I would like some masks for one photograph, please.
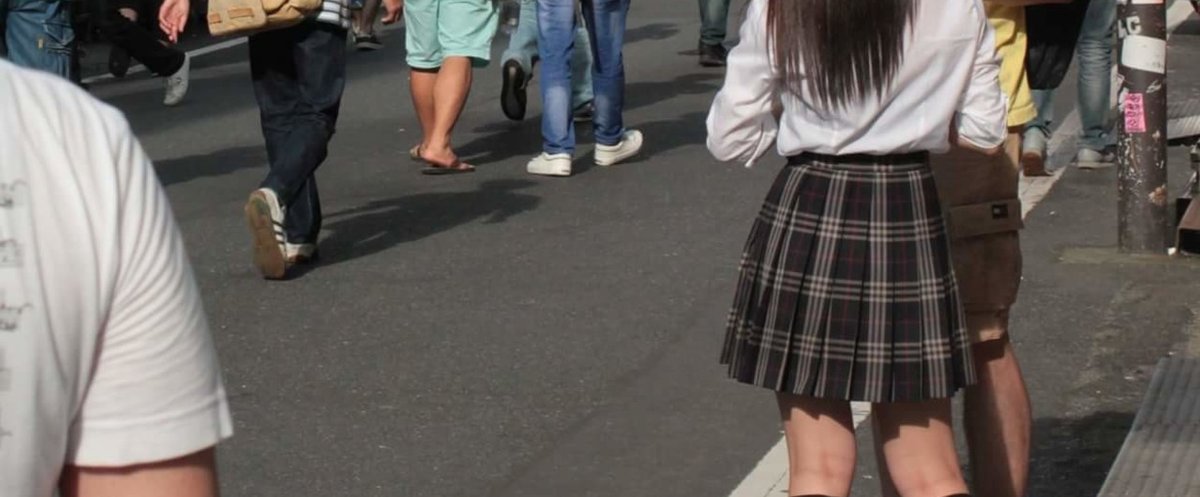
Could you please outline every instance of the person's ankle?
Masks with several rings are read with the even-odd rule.
[[[452,153],[452,149],[449,142],[445,140],[430,140],[422,144],[422,151],[426,151],[435,154]]]

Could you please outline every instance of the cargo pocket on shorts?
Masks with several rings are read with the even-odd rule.
[[[1019,200],[1013,200],[952,207],[948,211],[953,262],[963,304],[966,309],[978,311],[1007,309],[1015,302],[1019,288],[1023,263],[1019,240],[1019,230],[1024,226],[1020,217],[1021,209]]]

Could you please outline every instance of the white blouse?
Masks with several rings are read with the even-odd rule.
[[[981,148],[996,148],[1006,139],[1007,100],[998,84],[1000,64],[992,31],[979,0],[921,0],[893,85],[878,98],[873,96],[836,110],[826,109],[805,90],[799,99],[786,89],[771,60],[767,39],[766,18],[767,0],[751,0],[740,34],[741,42],[729,53],[725,83],[716,96],[707,120],[709,150],[719,160],[744,162],[748,168],[776,142],[779,154],[787,157],[804,152],[838,155],[863,153],[875,155],[921,151],[943,152],[948,149],[951,124],[956,118],[959,137]],[[778,122],[772,112],[772,102],[778,98],[783,111]]]

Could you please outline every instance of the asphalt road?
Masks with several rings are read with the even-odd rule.
[[[402,30],[383,32],[384,51],[350,56],[349,82],[331,155],[318,174],[326,215],[321,264],[290,282],[263,282],[253,269],[240,207],[267,169],[243,46],[196,59],[189,98],[180,108],[162,108],[159,81],[142,76],[93,84],[93,93],[124,110],[157,165],[187,241],[217,340],[236,423],[236,436],[220,450],[223,491],[229,496],[726,496],[780,437],[771,395],[729,382],[716,362],[740,250],[748,225],[779,165],[765,164],[750,170],[714,162],[703,147],[704,115],[723,73],[695,65],[696,11],[691,3],[651,0],[634,2],[626,47],[628,124],[646,132],[646,150],[635,162],[610,168],[591,167],[586,127],[574,178],[552,179],[526,176],[523,163],[539,149],[537,98],[525,123],[507,122],[498,109],[499,64],[477,71],[474,91],[456,135],[458,149],[480,169],[473,175],[422,177],[405,151],[420,138],[408,98]],[[1151,277],[1185,288],[1193,270],[1125,268],[1062,262],[1071,247],[1112,245],[1112,171],[1086,175],[1073,170],[1029,220],[1025,289],[1014,319],[1018,345],[1033,391],[1039,434],[1035,463],[1035,495],[1084,495],[1095,490],[1131,418],[1145,379],[1123,377],[1186,340],[1191,299],[1162,310]],[[857,496],[871,494],[870,455],[865,454]],[[1070,109],[1069,88],[1058,107]]]

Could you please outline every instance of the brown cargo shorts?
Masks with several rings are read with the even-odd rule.
[[[933,156],[931,162],[948,229],[955,272],[967,317],[967,327],[974,343],[1004,338],[1008,327],[1008,311],[1015,301],[1021,280],[1022,260],[1018,231],[1023,227],[1021,206],[1018,193],[1020,133],[1010,133],[1003,153],[991,156],[968,150],[955,149],[946,154]]]

